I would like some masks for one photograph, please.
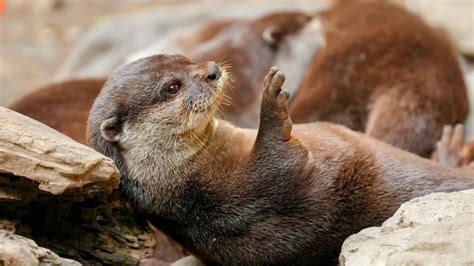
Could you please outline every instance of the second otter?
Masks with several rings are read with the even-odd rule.
[[[213,118],[222,99],[227,84],[226,73],[213,63],[196,64],[181,56],[160,55],[142,59],[122,67],[108,80],[90,112],[89,133],[91,144],[97,150],[114,159],[121,171],[123,191],[135,202],[137,208],[147,213],[151,222],[207,263],[234,264],[309,264],[334,262],[344,238],[364,228],[379,224],[392,215],[403,202],[415,197],[438,191],[453,191],[474,187],[474,173],[444,166],[421,158],[340,126],[324,123],[313,123],[293,126],[286,110],[287,93],[281,90],[284,74],[272,68],[265,79],[258,131],[241,129],[226,122]]]

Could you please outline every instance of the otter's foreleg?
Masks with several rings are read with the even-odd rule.
[[[276,67],[272,67],[264,80],[264,87],[261,106],[260,122],[252,153],[253,164],[264,163],[259,166],[266,165],[272,167],[277,167],[282,164],[288,166],[294,164],[304,163],[304,158],[307,154],[307,150],[302,146],[300,142],[291,136],[292,127],[292,123],[287,110],[287,101],[289,97],[289,93],[281,89],[285,79],[285,75]]]
[[[282,90],[282,86],[285,80],[285,75],[276,67],[272,67],[264,80],[264,89],[262,98],[260,120],[256,143],[265,143],[284,142],[289,140],[291,136],[292,124],[290,117],[289,117],[286,104],[289,97],[289,93]]]

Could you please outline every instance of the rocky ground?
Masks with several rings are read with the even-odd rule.
[[[474,205],[474,189],[452,193],[436,193],[415,199],[403,204],[396,213],[381,226],[368,228],[350,237],[344,242],[340,256],[340,266],[377,265],[471,265],[474,260]]]
[[[110,264],[137,264],[139,258],[151,255],[154,243],[154,237],[145,220],[134,214],[130,205],[118,195],[119,173],[112,160],[90,148],[76,142],[64,135],[36,121],[0,106],[0,125],[9,125],[0,127],[0,265],[35,265],[36,261],[57,264],[59,257],[52,252],[43,248],[48,248],[61,255],[89,264],[105,263]],[[33,239],[36,243],[15,235],[14,233]]]

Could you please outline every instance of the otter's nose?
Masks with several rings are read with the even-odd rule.
[[[208,67],[207,74],[206,78],[211,81],[215,81],[219,79],[220,78],[222,74],[220,69],[217,64],[216,64],[212,62],[208,64]]]

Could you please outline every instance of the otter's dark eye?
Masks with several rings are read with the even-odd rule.
[[[180,88],[179,84],[175,83],[168,85],[167,89],[166,89],[168,93],[172,94],[176,94],[178,93]]]

